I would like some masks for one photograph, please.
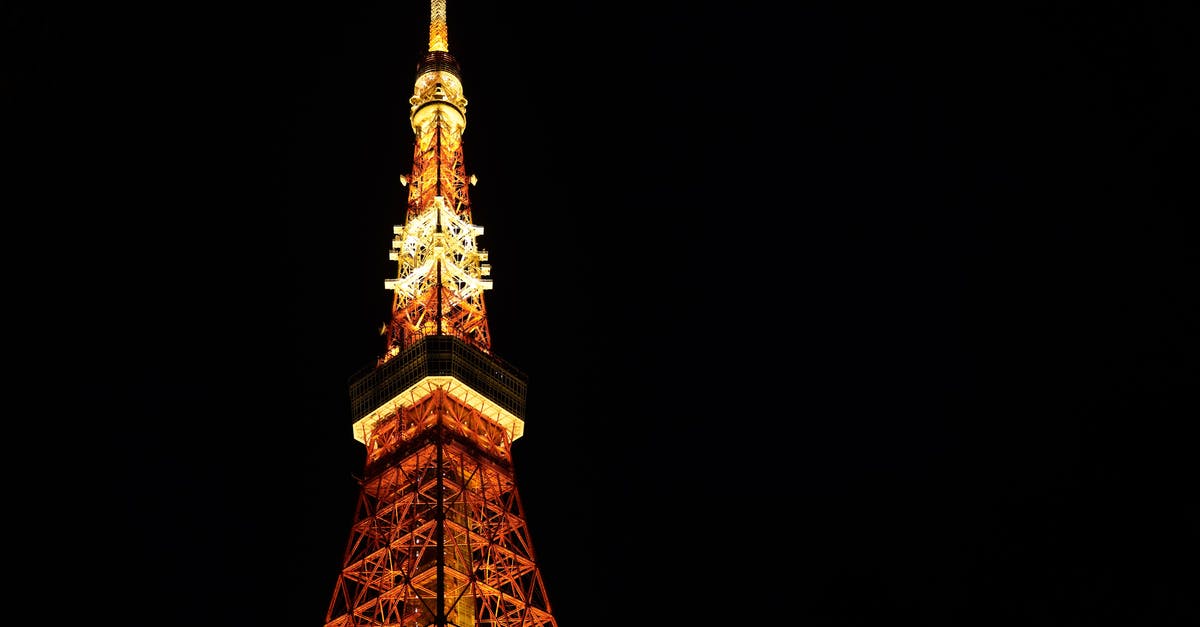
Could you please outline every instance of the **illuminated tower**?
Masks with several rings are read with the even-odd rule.
[[[467,106],[457,62],[448,49],[445,0],[432,0],[428,51],[419,63],[409,116],[415,139],[412,173],[400,179],[408,188],[405,223],[395,227],[390,258],[398,263],[397,277],[384,283],[394,296],[383,355],[369,368],[349,381],[354,437],[366,446],[366,460],[350,537],[325,620],[326,627],[375,626],[556,626],[534,554],[514,476],[510,446],[523,433],[526,376],[492,354],[483,293],[491,287],[487,255],[475,242],[484,229],[473,224],[468,189],[475,179],[466,174],[461,143]]]

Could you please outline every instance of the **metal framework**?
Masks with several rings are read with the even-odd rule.
[[[486,251],[478,249],[475,238],[483,233],[483,228],[473,224],[468,186],[475,180],[466,173],[461,140],[466,123],[466,105],[458,64],[446,48],[445,2],[432,2],[429,51],[419,65],[413,95],[410,99],[410,122],[415,135],[412,174],[400,178],[408,187],[408,202],[405,225],[395,226],[390,258],[399,264],[398,275],[384,285],[393,291],[393,314],[386,329],[387,349],[382,359],[388,359],[424,336],[448,334],[462,338],[489,352],[490,342],[483,292],[492,287]]]
[[[468,189],[475,179],[466,175],[461,142],[467,108],[456,59],[448,52],[445,0],[432,0],[429,51],[419,65],[409,117],[416,138],[411,174],[400,179],[409,189],[405,224],[396,226],[390,258],[398,263],[397,276],[384,284],[393,294],[392,315],[385,329],[386,350],[370,369],[353,377],[350,385],[355,438],[366,446],[367,457],[350,536],[325,619],[325,627],[387,626],[402,627],[557,627],[537,563],[514,477],[510,445],[524,433],[525,375],[492,354],[483,292],[491,287],[486,253],[475,244],[483,229],[472,223]]]

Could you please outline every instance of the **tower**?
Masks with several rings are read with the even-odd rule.
[[[466,174],[462,145],[466,105],[458,63],[449,51],[445,0],[431,0],[428,53],[418,63],[409,117],[415,137],[411,174],[400,177],[408,192],[404,224],[395,226],[390,258],[398,264],[396,277],[384,282],[393,295],[391,317],[384,329],[385,349],[375,363],[349,379],[354,438],[366,446],[366,459],[350,535],[325,620],[326,627],[376,626],[423,627],[428,625],[556,627],[534,552],[514,477],[511,446],[523,433],[527,376],[492,353],[483,293],[491,287],[486,253],[475,244],[484,229],[473,224],[469,190],[475,178]]]

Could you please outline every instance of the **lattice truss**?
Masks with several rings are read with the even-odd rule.
[[[429,45],[429,50],[448,51],[448,33],[446,15],[446,4],[445,0],[431,0],[431,11]]]
[[[385,281],[385,287],[393,291],[392,317],[387,329],[387,355],[393,355],[426,335],[451,334],[462,338],[486,351],[491,348],[483,292],[492,287],[487,252],[478,248],[475,238],[483,233],[483,227],[472,224],[468,187],[470,182],[465,170],[461,146],[462,118],[438,110],[434,115],[413,118],[416,140],[405,225],[394,226],[393,249],[388,257],[398,263],[397,278]]]
[[[506,431],[441,389],[411,408],[401,408],[378,425],[368,443],[367,477],[363,482],[351,537],[326,620],[326,627],[376,626],[423,627],[427,625],[556,627],[538,567],[514,480]],[[438,620],[439,576],[445,623]]]

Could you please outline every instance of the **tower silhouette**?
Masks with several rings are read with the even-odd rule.
[[[375,363],[349,379],[354,438],[366,446],[365,466],[344,559],[325,618],[325,627],[376,626],[556,626],[537,563],[515,481],[511,445],[523,433],[527,377],[492,353],[483,293],[491,287],[486,253],[475,245],[483,227],[473,225],[469,189],[475,178],[466,174],[462,146],[466,105],[458,63],[449,51],[445,0],[431,0],[428,53],[418,63],[409,117],[415,137],[411,174],[399,177],[408,190],[405,223],[395,227],[390,258],[398,263],[396,278],[384,282],[393,295],[390,319],[384,329],[386,348]]]

